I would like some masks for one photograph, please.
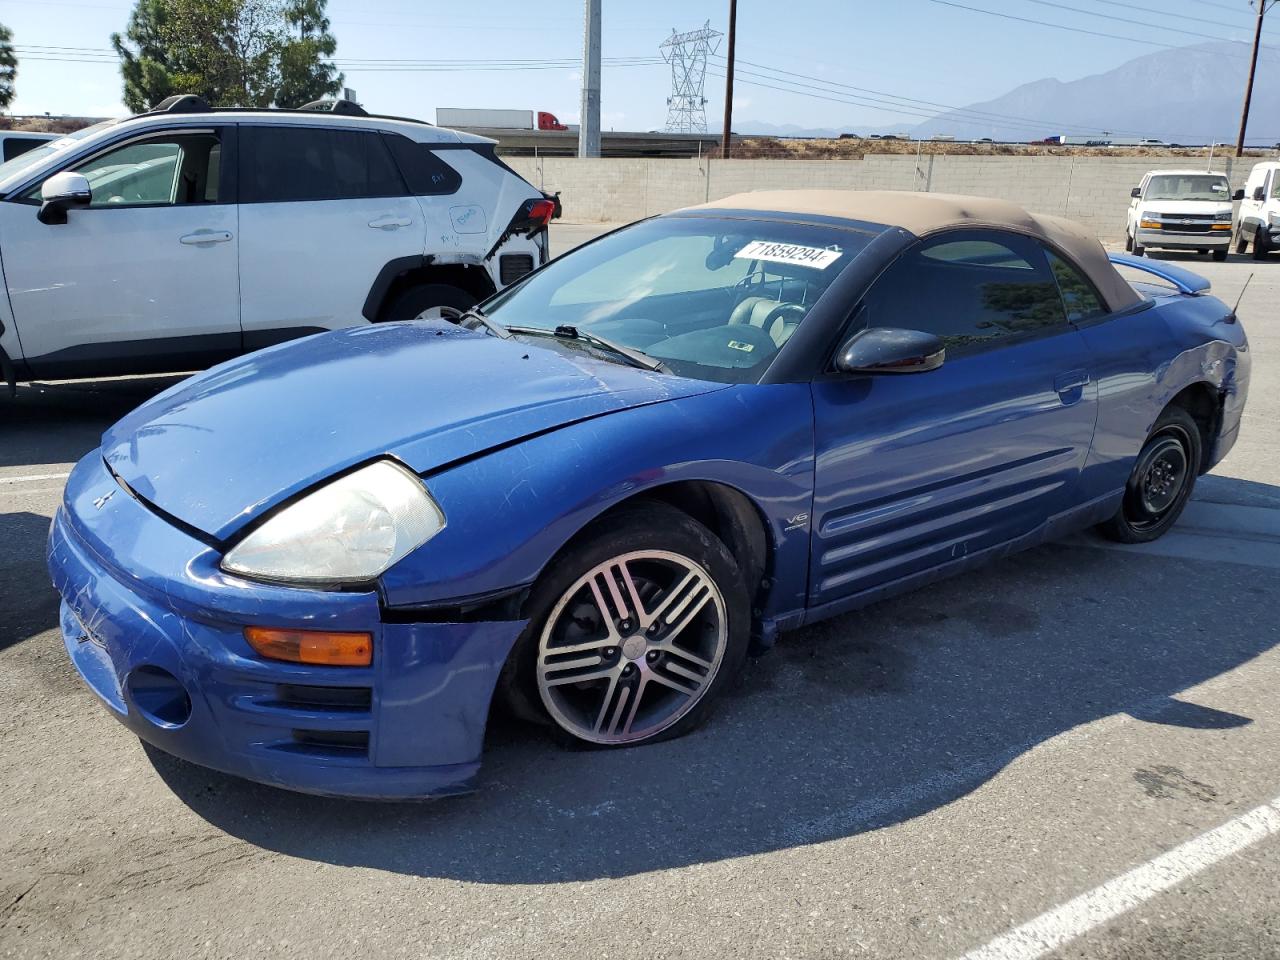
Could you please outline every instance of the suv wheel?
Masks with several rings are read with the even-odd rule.
[[[451,318],[474,306],[478,301],[476,297],[466,291],[451,285],[432,283],[410,288],[399,295],[388,308],[385,319],[391,321],[401,321],[419,319]]]

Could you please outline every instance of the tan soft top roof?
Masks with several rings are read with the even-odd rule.
[[[1035,237],[1057,247],[1081,267],[1099,291],[1112,311],[1121,310],[1141,301],[1140,295],[1115,271],[1099,241],[1078,224],[1062,218],[1032,214],[1016,204],[996,199],[934,193],[896,191],[777,190],[736,194],[688,209],[703,210],[740,210],[822,216],[900,227],[920,237],[953,227],[991,227],[1011,230]]]

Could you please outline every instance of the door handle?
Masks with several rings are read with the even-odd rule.
[[[198,230],[180,237],[179,242],[188,245],[199,245],[228,242],[234,237],[230,231]]]
[[[1054,389],[1059,394],[1065,394],[1088,385],[1092,381],[1089,372],[1085,370],[1072,370],[1057,376],[1054,382]]]
[[[367,222],[369,227],[379,229],[394,229],[411,225],[412,221],[409,217],[397,217],[390,215],[386,215]]]

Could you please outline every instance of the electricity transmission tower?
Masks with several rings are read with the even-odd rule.
[[[707,133],[705,106],[708,102],[704,95],[706,72],[709,57],[717,51],[722,34],[710,28],[708,20],[701,29],[680,34],[675,32],[659,47],[665,61],[671,64],[671,94],[667,100],[669,110],[665,128],[666,132],[693,133]]]

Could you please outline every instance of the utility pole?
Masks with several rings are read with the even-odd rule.
[[[729,158],[731,154],[731,134],[733,107],[733,94],[735,63],[736,17],[737,0],[730,0],[728,34],[726,78],[725,107],[722,146],[722,158]]]
[[[1251,0],[1251,6],[1256,6],[1257,12],[1255,35],[1253,44],[1250,68],[1246,86],[1240,127],[1236,151],[1236,157],[1243,157],[1244,146],[1251,105],[1251,101],[1255,78],[1260,47],[1264,18],[1267,11],[1275,4],[1276,0]]]
[[[599,157],[601,152],[600,117],[601,65],[601,16],[602,0],[585,0],[584,49],[578,157]]]

